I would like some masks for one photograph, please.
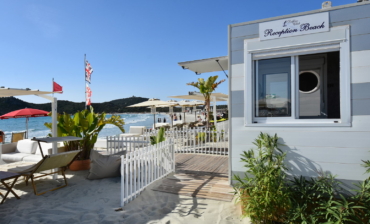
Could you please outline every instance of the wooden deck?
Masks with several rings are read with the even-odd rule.
[[[176,173],[172,176],[165,178],[161,184],[153,190],[199,198],[204,198],[225,201],[232,201],[233,197],[233,189],[228,182],[228,157],[226,156],[213,155],[195,154],[184,154],[178,153],[175,155],[176,165]]]
[[[208,174],[227,177],[228,173],[228,157],[226,156],[215,155],[193,154],[189,154],[178,153],[175,154],[176,168],[176,173],[192,173],[196,172],[197,173]]]

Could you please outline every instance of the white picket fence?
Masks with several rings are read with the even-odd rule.
[[[165,138],[174,140],[175,153],[198,153],[218,155],[228,155],[228,131],[218,131],[204,128],[184,129],[175,129],[167,130],[165,132]],[[148,139],[150,136],[157,135],[158,129],[150,132],[145,133],[143,138]]]
[[[203,128],[197,128],[193,129],[177,129],[167,130],[165,133],[166,140],[156,145],[150,145],[150,136],[156,136],[159,130],[153,130],[150,132],[145,132],[141,137],[121,137],[113,136],[107,137],[107,154],[114,154],[122,151],[126,151],[126,155],[121,157],[122,162],[121,167],[121,205],[122,207],[134,199],[151,183],[175,171],[175,153],[199,153],[219,155],[228,155],[228,132],[211,130]]]
[[[121,207],[133,200],[151,183],[175,171],[174,144],[172,138],[155,145],[149,146],[133,151],[129,151],[125,156],[121,156]]]
[[[203,128],[185,129],[181,129],[173,128],[173,129],[165,131],[165,139],[172,139],[174,143],[174,149],[176,153],[197,153],[219,155],[228,155],[228,131],[219,131]],[[150,141],[150,136],[156,136],[159,130],[151,130],[150,132],[148,131],[144,132],[144,135],[137,137],[123,137],[111,136],[107,137],[107,153],[112,154],[123,151],[131,152],[147,146],[149,145]]]
[[[147,136],[131,137],[107,136],[107,153],[110,154],[114,154],[123,151],[131,152],[147,146],[149,145],[150,141],[150,137]]]

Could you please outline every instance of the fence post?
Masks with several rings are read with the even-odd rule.
[[[172,172],[176,171],[175,170],[175,153],[174,142],[172,139],[170,142],[171,146],[169,147],[171,147],[172,161]]]
[[[124,166],[124,157],[122,154],[121,159],[121,168],[120,166],[121,172],[120,171],[121,175],[121,198],[120,203],[122,208],[124,206],[124,202],[125,196],[124,192],[125,188],[124,186],[125,182],[125,178],[123,177],[125,177]]]

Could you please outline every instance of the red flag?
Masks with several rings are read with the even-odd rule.
[[[93,72],[93,70],[89,62],[86,60],[85,63],[85,80],[90,83],[91,83],[91,75]]]
[[[87,83],[86,86],[86,104],[87,106],[91,105],[91,98],[92,92],[89,86],[88,85]]]
[[[53,82],[53,92],[63,93],[63,89],[62,86],[61,86],[55,82]]]

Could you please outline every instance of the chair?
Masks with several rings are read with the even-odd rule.
[[[19,142],[17,141],[21,140],[25,139],[26,133],[26,131],[22,132],[12,132],[11,138],[11,142]]]
[[[130,137],[139,136],[144,134],[145,130],[146,127],[144,126],[130,126],[130,128],[129,133],[120,134],[119,136],[122,137]]]
[[[31,181],[35,195],[41,195],[47,192],[59,189],[68,186],[67,181],[65,175],[65,171],[67,168],[73,161],[82,150],[75,150],[72,151],[55,154],[45,156],[41,161],[34,165],[14,168],[7,170],[10,172],[18,173],[26,177],[26,185],[28,185],[28,180],[31,179]],[[39,193],[37,191],[36,186],[34,182],[34,178],[35,179],[60,172],[58,171],[52,172],[44,174],[40,174],[39,176],[35,176],[35,174],[44,171],[55,169],[59,168],[64,178],[65,185],[49,190]]]

